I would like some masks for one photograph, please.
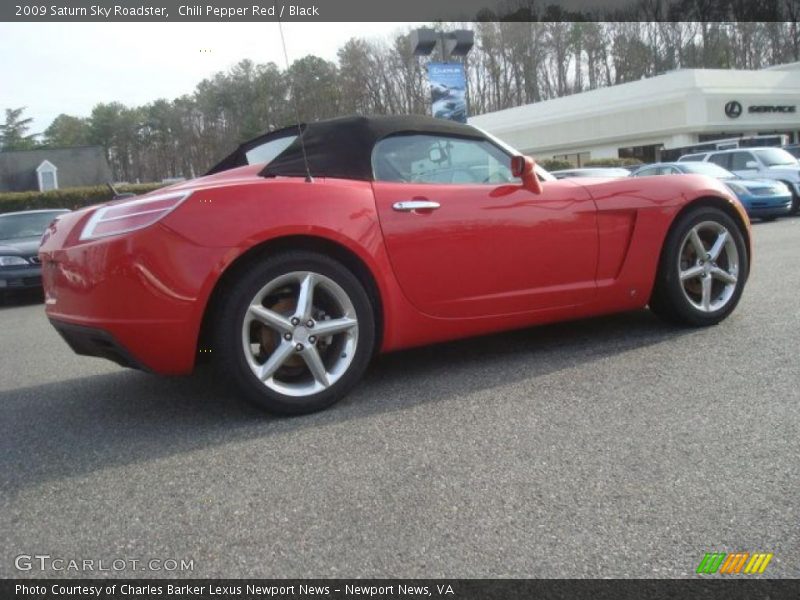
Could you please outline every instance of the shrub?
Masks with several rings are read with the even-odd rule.
[[[545,159],[541,161],[537,161],[545,170],[550,171],[555,171],[574,168],[572,164],[566,160],[558,159]]]
[[[635,158],[599,158],[597,159],[592,159],[586,162],[584,166],[587,167],[620,167],[641,165],[642,161]]]
[[[28,210],[56,208],[62,208],[75,209],[95,204],[106,202],[112,199],[113,194],[107,186],[93,186],[62,189],[45,192],[12,192],[0,193],[0,213]],[[165,186],[162,182],[150,184],[130,184],[117,187],[118,193],[128,193],[143,194]]]

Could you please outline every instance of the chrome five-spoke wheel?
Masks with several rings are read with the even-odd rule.
[[[740,298],[749,272],[748,233],[746,221],[716,206],[700,205],[688,209],[675,220],[665,240],[654,287],[649,302],[651,310],[670,322],[693,326],[713,325],[725,319],[735,308]]]
[[[684,296],[693,307],[700,311],[708,313],[720,310],[730,301],[734,294],[739,275],[739,253],[730,231],[723,225],[714,221],[704,221],[693,226],[684,237],[679,256],[679,275]]]
[[[371,358],[376,341],[374,307],[363,282],[345,265],[324,254],[302,250],[287,250],[244,263],[234,271],[217,312],[214,328],[214,358],[222,376],[232,380],[249,400],[270,411],[279,414],[304,414],[325,408],[343,397],[362,376]]]
[[[308,271],[295,271],[275,278],[260,289],[250,303],[242,328],[242,341],[244,353],[251,370],[264,385],[277,392],[289,396],[305,396],[317,393],[333,385],[347,370],[354,358],[358,339],[358,321],[353,303],[343,288],[331,279],[321,274]]]

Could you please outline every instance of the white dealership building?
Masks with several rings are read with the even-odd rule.
[[[490,113],[470,118],[469,122],[486,130],[535,158],[564,158],[578,165],[595,158],[632,157],[649,162],[659,160],[664,150],[684,147],[716,139],[767,134],[787,134],[790,142],[800,142],[800,62],[758,70],[683,69],[650,78]]]

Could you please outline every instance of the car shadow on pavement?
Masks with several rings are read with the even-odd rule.
[[[362,382],[341,402],[327,411],[302,417],[274,418],[238,399],[234,391],[206,367],[190,377],[167,378],[129,370],[0,392],[0,493],[13,493],[44,482],[88,474],[106,468],[149,461],[212,446],[332,424],[461,397],[477,390],[491,390],[521,379],[535,379],[568,368],[579,367],[607,357],[663,342],[691,331],[667,326],[646,310],[626,314],[534,328],[393,353],[376,359]]]

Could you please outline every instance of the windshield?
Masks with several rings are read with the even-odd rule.
[[[752,151],[757,155],[764,165],[769,167],[776,166],[797,166],[799,161],[783,149],[775,148],[753,149]]]
[[[473,128],[479,131],[494,143],[510,155],[513,156],[520,155],[521,153],[498,138],[479,127],[473,125]],[[556,177],[551,174],[537,163],[535,166],[535,171],[539,180],[542,181],[555,181]]]
[[[52,222],[55,217],[65,211],[49,211],[47,212],[28,213],[9,215],[0,215],[0,240],[8,240],[32,237],[41,237],[48,225]]]
[[[735,178],[736,176],[729,171],[713,163],[700,162],[696,163],[683,162],[680,167],[685,171],[689,173],[700,174],[722,179],[725,178]]]

